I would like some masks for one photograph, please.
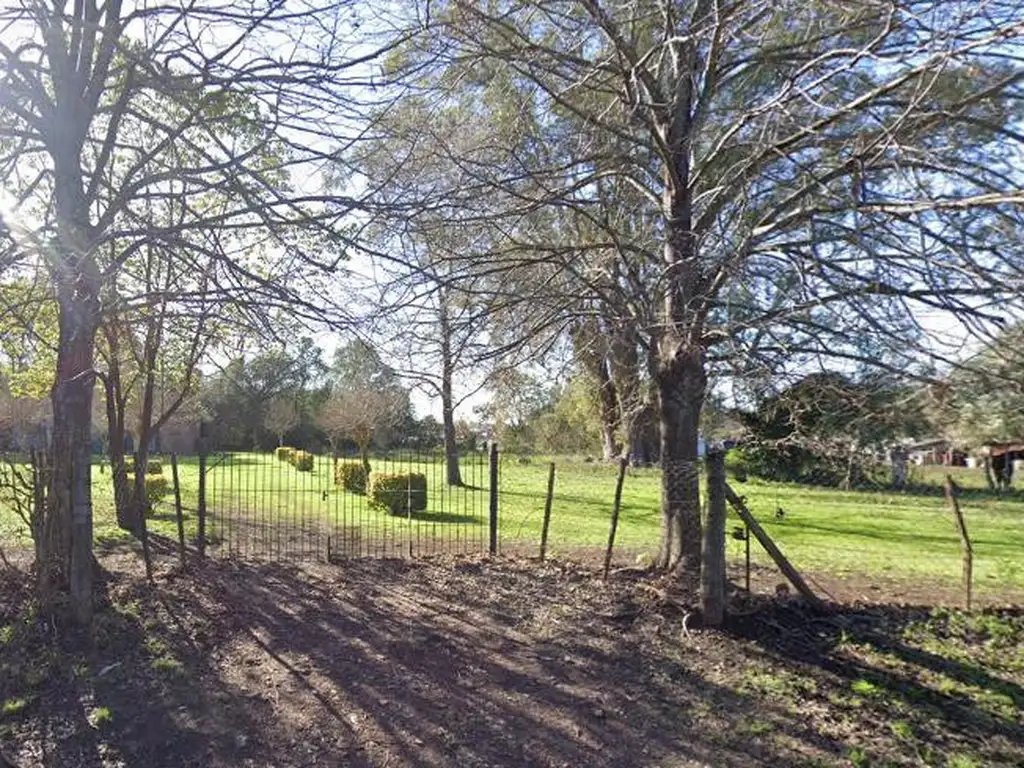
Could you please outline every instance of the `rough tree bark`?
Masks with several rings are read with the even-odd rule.
[[[453,387],[453,378],[454,366],[452,350],[452,331],[448,311],[447,296],[442,288],[439,292],[439,310],[438,314],[440,335],[441,367],[441,390],[443,433],[447,482],[449,486],[461,486],[463,482],[461,476],[458,446],[455,427]]]
[[[130,523],[134,532],[141,533],[144,527],[144,519],[148,506],[148,499],[145,483],[148,465],[149,447],[152,431],[156,379],[155,372],[157,354],[161,340],[160,323],[149,320],[144,348],[143,364],[145,368],[142,407],[139,424],[139,440],[136,453],[134,487],[131,502]]]
[[[57,241],[49,256],[49,268],[56,289],[59,333],[54,383],[51,392],[53,430],[44,540],[38,570],[41,596],[46,603],[64,590],[69,595],[72,612],[80,624],[92,620],[93,534],[90,455],[95,342],[100,320],[99,277],[80,161],[88,128],[78,110],[80,106],[65,89],[71,84],[60,83],[56,91],[54,125],[48,148],[54,162],[54,197],[57,226]]]
[[[131,488],[129,483],[125,451],[126,417],[126,399],[123,384],[120,360],[120,347],[117,331],[108,323],[104,323],[104,330],[108,353],[105,395],[108,430],[107,450],[111,468],[111,476],[117,522],[122,529],[132,531],[131,522]]]
[[[449,486],[461,486],[463,482],[461,476],[458,445],[456,432],[450,371],[446,370],[442,384],[443,431],[447,482]]]
[[[597,362],[595,369],[599,391],[603,460],[612,462],[619,452],[619,448],[616,438],[616,433],[619,426],[619,414],[616,390],[609,368],[608,361],[602,357]]]
[[[93,361],[95,337],[98,327],[99,302],[93,281],[82,278],[73,283],[60,284],[58,297],[59,317],[59,336],[55,379],[51,394],[53,425],[46,517],[39,567],[40,592],[45,602],[66,590],[76,619],[85,624],[92,616],[92,514],[90,446],[93,388],[95,384]]]
[[[660,417],[662,480],[662,537],[659,564],[663,569],[674,568],[687,578],[699,578],[701,551],[701,528],[698,463],[698,441],[700,418],[707,384],[703,350],[698,347],[680,348],[659,364],[658,386]]]
[[[597,388],[597,402],[602,442],[602,456],[605,461],[611,461],[619,457],[619,448],[617,434],[621,422],[617,388],[613,379],[613,368],[609,358],[613,351],[612,346],[602,339],[602,331],[594,320],[588,319],[576,324],[570,333],[575,356]]]

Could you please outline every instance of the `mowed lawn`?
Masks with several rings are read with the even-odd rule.
[[[313,473],[301,473],[266,453],[211,456],[207,482],[212,538],[228,548],[242,545],[240,534],[227,525],[217,530],[216,517],[252,521],[261,537],[278,528],[363,532],[364,553],[391,553],[365,543],[383,535],[396,541],[434,541],[438,550],[467,551],[486,547],[488,532],[488,475],[485,455],[467,457],[463,473],[468,488],[447,488],[441,460],[418,458],[414,461],[373,459],[376,471],[420,471],[428,476],[428,509],[405,520],[368,507],[365,498],[335,487],[328,457],[319,457]],[[798,567],[813,572],[908,578],[955,584],[961,575],[960,544],[953,517],[941,491],[941,469],[918,473],[916,491],[843,491],[752,480],[742,484],[729,480],[777,543]],[[960,499],[975,550],[975,582],[979,588],[1024,589],[1024,492],[997,496],[986,491],[981,470],[954,469],[957,482],[965,489]],[[548,550],[556,556],[581,547],[595,549],[606,545],[614,495],[616,467],[556,458],[556,479]],[[521,548],[539,542],[547,484],[548,460],[503,457],[500,468],[500,541]],[[632,553],[654,550],[659,538],[660,472],[655,469],[629,469],[624,483],[617,546]],[[115,525],[109,472],[93,467],[97,539],[125,536]],[[179,467],[187,536],[194,538],[199,465],[191,458],[182,460]],[[177,535],[170,495],[158,507],[149,527],[163,536]],[[24,530],[9,510],[0,510],[0,540],[28,542]],[[730,511],[728,549],[732,558],[742,558],[743,543],[730,537],[739,520]],[[756,542],[751,549],[755,562],[768,562]],[[164,475],[171,477],[169,462],[164,461]]]
[[[960,542],[953,515],[940,489],[945,470],[930,468],[918,471],[915,480],[925,487],[912,491],[849,491],[752,480],[740,484],[730,477],[729,482],[783,551],[799,568],[836,575],[860,574],[898,578],[915,577],[954,584],[962,578]],[[1015,492],[1001,497],[986,491],[982,471],[953,469],[955,480],[964,489],[960,501],[974,549],[974,576],[977,587],[1024,589],[1024,492]],[[604,547],[607,543],[617,469],[600,464],[573,463],[556,460],[556,483],[550,535],[554,550],[576,546]],[[629,469],[625,478],[616,543],[625,548],[644,550],[656,546],[660,528],[660,471],[653,469]],[[504,465],[502,479],[503,518],[505,535],[539,538],[547,478],[547,463],[538,460],[526,465]],[[743,543],[730,535],[742,522],[730,509],[727,527],[727,550],[735,560],[743,557]],[[768,557],[755,542],[751,553],[755,562],[768,563]]]

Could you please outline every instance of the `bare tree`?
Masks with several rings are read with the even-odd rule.
[[[47,605],[56,592],[69,591],[75,615],[86,621],[92,609],[92,516],[89,451],[91,403],[95,380],[96,336],[102,323],[104,287],[117,280],[128,260],[143,247],[161,247],[185,264],[196,254],[218,254],[218,268],[208,290],[241,298],[268,317],[284,306],[295,316],[345,322],[346,316],[322,281],[303,280],[302,290],[285,286],[275,275],[308,275],[335,267],[344,230],[332,227],[354,204],[340,195],[322,195],[312,163],[325,161],[346,137],[359,106],[350,87],[369,83],[367,63],[399,41],[400,35],[379,40],[361,31],[363,45],[355,56],[348,40],[359,23],[342,3],[309,3],[298,9],[274,4],[258,13],[245,3],[147,7],[89,0],[72,5],[32,0],[0,9],[0,178],[19,209],[3,216],[8,244],[0,258],[0,269],[18,264],[41,268],[47,273],[58,308],[58,334],[53,391],[52,467],[38,568],[41,593]],[[170,198],[187,200],[179,221],[155,223],[146,213],[148,203]],[[302,185],[288,183],[301,168]]]
[[[264,426],[277,437],[279,446],[284,444],[284,435],[299,424],[300,419],[298,409],[293,401],[279,397],[274,399],[268,404],[264,417]]]
[[[905,370],[935,351],[918,319],[921,311],[939,311],[975,327],[991,319],[990,302],[1017,299],[1021,266],[1013,240],[1021,225],[1019,177],[1005,148],[1023,143],[1008,123],[1019,91],[1023,25],[1012,3],[860,0],[848,3],[688,0],[648,0],[497,3],[456,0],[434,9],[436,35],[420,61],[436,63],[423,80],[444,102],[461,75],[476,88],[462,96],[508,147],[501,159],[495,141],[486,166],[467,156],[460,165],[473,178],[451,203],[489,218],[504,237],[471,272],[503,275],[494,294],[520,322],[519,337],[550,334],[601,302],[613,326],[636,329],[657,398],[663,474],[661,564],[692,578],[699,569],[701,529],[697,471],[699,421],[711,371],[736,376],[768,375],[822,358]],[[613,185],[629,216],[614,216],[601,185]]]
[[[391,389],[359,385],[335,390],[321,408],[317,421],[329,438],[333,447],[336,451],[338,441],[348,438],[358,446],[361,460],[367,473],[371,471],[369,460],[369,449],[373,442],[386,436],[389,430],[399,425],[405,417],[406,399],[399,393]]]

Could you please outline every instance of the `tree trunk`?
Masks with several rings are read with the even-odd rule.
[[[602,454],[605,461],[615,460],[619,455],[616,435],[620,422],[618,396],[612,373],[612,362],[608,359],[615,352],[603,336],[602,332],[596,321],[590,319],[577,324],[573,329],[571,335],[575,357],[597,386],[598,408],[601,428]]]
[[[600,358],[595,367],[599,389],[601,430],[602,434],[602,450],[604,461],[614,460],[620,451],[616,441],[616,433],[620,421],[618,408],[617,395],[610,371],[608,361],[604,358]]]
[[[131,491],[129,483],[127,465],[124,447],[124,433],[123,422],[108,427],[109,432],[108,455],[111,465],[111,477],[114,495],[115,509],[118,524],[122,529],[132,531],[130,506],[131,500]]]
[[[449,486],[461,486],[463,483],[460,470],[458,444],[457,440],[450,377],[445,378],[442,388],[442,401],[444,444],[447,482]]]
[[[126,399],[122,390],[118,341],[115,331],[106,325],[105,330],[109,357],[107,361],[107,379],[105,383],[106,406],[108,427],[107,452],[111,467],[111,480],[113,489],[116,519],[120,528],[134,532],[131,526],[131,489],[129,484],[125,453],[125,421]]]
[[[997,491],[997,486],[992,471],[992,464],[991,457],[985,455],[983,462],[985,476],[990,491]]]
[[[371,466],[368,457],[368,443],[359,443],[360,456],[367,478],[371,472]]]
[[[95,295],[87,290],[88,281],[82,279],[71,285],[61,284],[58,298],[59,332],[55,379],[51,394],[53,417],[52,450],[46,517],[39,569],[41,595],[46,601],[67,590],[76,619],[85,624],[92,616],[93,535],[90,450],[93,388],[95,383],[93,365],[98,306]]]
[[[845,475],[841,485],[842,489],[847,491],[853,489],[860,481],[859,462],[858,464],[857,457],[859,449],[858,442],[854,441],[848,448],[847,465]]]
[[[447,296],[443,288],[439,293],[438,313],[440,334],[441,368],[441,387],[443,434],[447,482],[449,486],[461,486],[463,482],[461,476],[454,415],[453,381],[454,365],[452,347],[452,330],[448,310]]]
[[[699,580],[702,537],[701,527],[698,457],[698,443],[700,416],[706,389],[706,378],[702,348],[680,349],[670,357],[659,362],[658,388],[660,412],[662,483],[662,542],[659,563],[662,568],[676,567],[684,576]]]
[[[145,481],[148,471],[149,444],[151,439],[155,389],[155,374],[154,365],[156,345],[160,339],[158,335],[151,345],[147,339],[147,349],[145,361],[146,371],[143,393],[143,401],[139,423],[139,439],[136,453],[134,487],[132,498],[130,523],[134,532],[141,535],[145,523],[144,517],[148,510],[149,504]]]
[[[629,451],[632,465],[637,467],[650,466],[658,460],[658,451],[659,431],[657,425],[657,417],[652,406],[647,404],[632,415],[628,427],[628,439]]]

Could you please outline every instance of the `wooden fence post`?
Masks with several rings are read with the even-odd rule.
[[[710,451],[707,456],[707,516],[704,528],[701,574],[701,589],[702,611],[705,626],[713,627],[721,625],[724,619],[726,578],[725,567],[725,528],[726,508],[724,454],[720,451]]]
[[[150,508],[148,493],[145,482],[148,472],[148,457],[146,466],[141,465],[139,453],[135,453],[134,458],[135,479],[134,484],[134,492],[137,496],[141,494],[143,498],[134,500],[141,508],[141,513],[139,519],[139,531],[142,543],[144,562],[148,582],[153,582],[153,573],[147,522],[146,518]]]
[[[551,462],[549,466],[549,470],[547,490],[541,536],[540,551],[540,562],[545,561],[553,499],[553,493],[556,467],[555,462]]]
[[[944,484],[945,494],[953,512],[960,537],[962,556],[962,568],[965,592],[965,602],[967,611],[971,609],[972,601],[973,563],[973,547],[966,527],[965,522],[957,497],[957,487],[951,475],[947,475]]]
[[[489,551],[491,555],[496,555],[498,551],[498,451],[497,444],[492,441],[490,445],[489,468],[490,485],[489,492]]]
[[[608,543],[605,557],[603,575],[604,580],[608,579],[613,551],[619,516],[621,503],[621,497],[625,474],[629,461],[628,457],[623,456],[620,460],[619,469],[615,491],[612,516]]]
[[[782,553],[753,516],[742,499],[725,483],[724,489],[727,500],[747,526],[749,532],[753,533],[759,542],[787,578],[815,611],[824,611],[824,604],[810,588],[799,573]]]
[[[186,567],[186,554],[183,515],[178,468],[177,457],[175,453],[171,453],[171,457],[172,476],[176,514],[180,560],[183,568]]]
[[[744,525],[744,532],[745,556],[745,590],[749,595],[751,592],[751,546],[750,542],[751,534],[749,526]]]

